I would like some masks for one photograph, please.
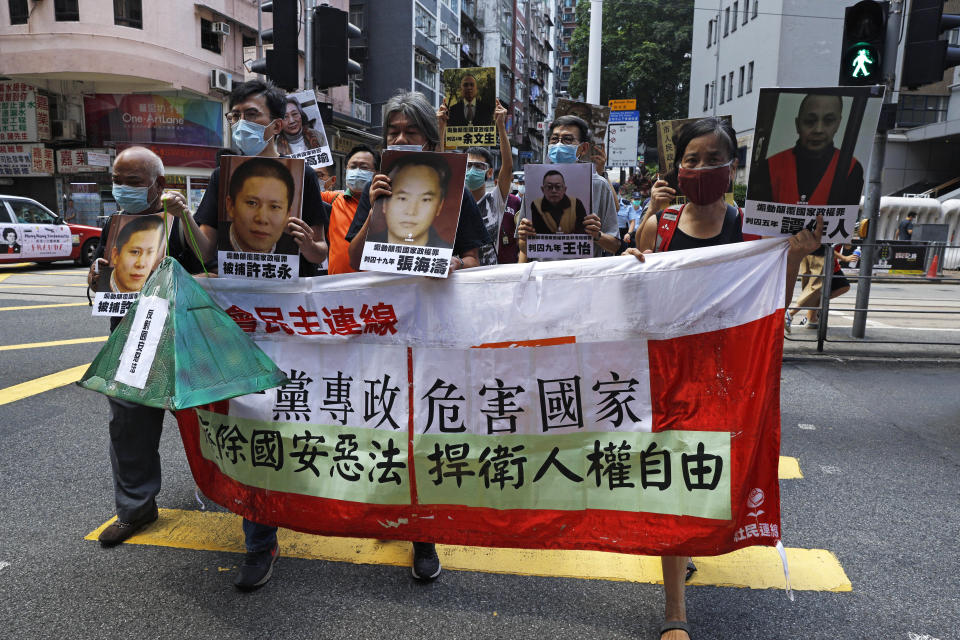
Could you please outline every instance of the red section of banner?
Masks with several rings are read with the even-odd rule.
[[[501,510],[450,505],[374,505],[259,489],[235,482],[201,454],[197,416],[193,410],[178,412],[177,419],[191,469],[200,489],[215,502],[243,516],[259,522],[322,535],[428,541],[450,544],[498,547],[601,550],[654,555],[716,555],[749,545],[774,545],[780,537],[779,498],[777,474],[779,450],[779,382],[782,347],[782,310],[763,319],[730,329],[649,343],[649,352],[655,431],[667,429],[728,431],[734,435],[731,441],[731,520],[592,509],[573,511],[518,509]],[[205,408],[226,415],[227,402]],[[407,445],[412,456],[412,439]]]

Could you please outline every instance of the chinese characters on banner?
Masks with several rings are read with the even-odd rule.
[[[779,449],[779,383],[786,243],[768,240],[632,260],[534,263],[530,279],[511,272],[465,271],[449,284],[368,274],[361,286],[310,278],[272,294],[260,284],[210,279],[201,284],[290,378],[283,387],[177,413],[181,433],[194,476],[203,492],[222,505],[256,521],[313,533],[506,547],[594,549],[637,553],[714,555],[754,544],[774,545],[780,536],[777,472]],[[617,300],[618,308],[597,324],[593,300]],[[670,292],[649,304],[653,291]]]

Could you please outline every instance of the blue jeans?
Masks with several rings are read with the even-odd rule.
[[[246,550],[251,553],[264,551],[272,549],[276,545],[277,539],[277,527],[260,524],[244,518],[242,524],[245,540]]]

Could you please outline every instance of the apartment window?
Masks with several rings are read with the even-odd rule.
[[[747,80],[747,88],[746,92],[751,94],[753,87],[754,63],[752,60],[748,65]]]
[[[724,11],[724,38],[729,34],[730,18],[730,9],[728,6]]]
[[[713,37],[714,20],[711,19],[708,24],[708,29],[707,48],[710,48],[712,43]]]
[[[758,1],[760,0],[753,0],[753,7],[752,12],[751,19],[753,19],[757,18],[758,14]]]
[[[10,17],[10,25],[27,24],[28,22],[29,14],[28,1],[26,0],[8,0],[8,4]]]
[[[201,47],[218,54],[222,53],[221,44],[221,36],[212,31],[213,22],[207,19],[201,18]]]
[[[732,18],[731,31],[736,31],[737,29],[738,6],[738,2],[734,2],[732,9]]]
[[[744,0],[743,10],[742,15],[742,24],[745,25],[747,24],[749,16],[748,17],[750,2],[750,0]]]
[[[415,79],[433,89],[436,87],[436,82],[437,74],[436,65],[431,63],[423,55],[418,55],[415,64]]]
[[[740,66],[739,70],[738,93],[738,97],[742,96],[744,92],[745,70],[745,66]]]
[[[421,32],[426,36],[431,39],[435,38],[436,30],[436,20],[434,16],[426,10],[419,2],[416,6],[415,17],[415,21],[416,29]]]
[[[55,0],[54,4],[55,20],[58,21],[79,21],[79,9],[78,4],[79,0]]]
[[[723,104],[725,100],[725,78],[721,76],[720,83],[719,104]]]
[[[703,111],[707,111],[709,107],[710,87],[709,83],[704,84],[704,90]]]
[[[362,31],[365,30],[365,18],[364,5],[351,4],[349,11],[349,22],[358,28]]]
[[[114,9],[115,25],[124,26],[141,29],[143,28],[142,19],[142,4],[141,0],[114,0]]]
[[[732,70],[729,74],[728,87],[728,101],[732,100],[733,98],[734,73]]]

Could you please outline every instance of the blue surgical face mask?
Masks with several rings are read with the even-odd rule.
[[[148,194],[150,187],[139,187],[124,185],[113,184],[112,189],[112,194],[117,205],[123,212],[136,214],[145,211],[150,205],[148,198]]]
[[[233,126],[232,139],[235,145],[241,152],[244,156],[255,156],[261,153],[268,143],[264,138],[265,126],[243,119]]]
[[[553,144],[548,146],[548,156],[551,163],[556,164],[576,163],[577,159],[577,151],[578,145]]]
[[[359,192],[367,182],[371,181],[374,174],[373,171],[357,168],[352,169],[347,169],[345,173],[345,185],[353,192]]]
[[[388,145],[386,150],[405,151],[414,151],[418,152],[423,150],[423,145],[403,144],[405,145]]]
[[[465,185],[469,191],[473,191],[481,188],[484,184],[486,180],[486,171],[475,168],[471,168],[466,171],[465,178]]]

